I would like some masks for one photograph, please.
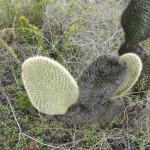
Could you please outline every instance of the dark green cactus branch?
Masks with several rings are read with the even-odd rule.
[[[125,43],[130,45],[134,46],[145,40],[150,37],[150,0],[131,0],[129,4],[125,10],[122,15],[121,23],[125,34]]]
[[[108,99],[112,97],[114,93],[118,90],[118,88],[123,82],[123,80],[125,77],[127,70],[126,64],[118,59],[120,58],[112,55],[102,55],[88,67],[86,69],[81,75],[78,80],[78,83],[80,91],[80,97],[79,99],[80,103],[86,107],[94,110],[99,109],[99,106],[106,102]]]

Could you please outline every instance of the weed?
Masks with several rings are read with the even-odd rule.
[[[122,120],[116,119],[117,120],[113,120],[110,124],[111,127],[118,127],[122,125]]]
[[[45,6],[48,2],[48,0],[42,0],[26,1],[12,0],[11,2],[8,0],[0,0],[1,5],[0,7],[0,11],[4,14],[0,16],[1,23],[0,25],[0,29],[7,28],[16,27],[16,29],[19,25],[19,17],[21,16],[25,16],[29,18],[32,22],[32,24],[39,25],[40,27],[40,25],[43,21],[44,10]]]
[[[19,91],[15,91],[17,92],[15,93],[17,97],[16,100],[17,101],[19,106],[21,109],[25,108],[29,108],[27,107],[31,106],[30,100],[28,98],[27,94]]]
[[[131,143],[137,144],[140,150],[145,150],[144,143],[142,139],[136,137],[132,137],[131,139]]]
[[[16,63],[20,63],[20,61],[17,57],[17,56],[14,51],[10,46],[8,46],[6,42],[5,43],[1,37],[0,38],[0,43],[2,46],[3,47],[8,51],[8,54],[9,52],[16,61]]]
[[[36,42],[38,43],[39,50],[44,54],[45,53],[49,51],[46,49],[46,44],[44,42],[44,38],[43,40],[42,34],[38,28],[36,26],[29,24],[29,20],[23,16],[22,15],[19,19],[21,32],[22,32],[24,37],[28,44],[32,44]]]
[[[136,85],[139,91],[144,91],[144,90],[149,78],[148,76],[144,76],[144,77],[138,80],[137,85]]]
[[[28,1],[24,2],[23,3],[23,11],[22,15],[26,17],[28,17],[28,18],[31,22],[31,23],[35,25],[40,26],[40,23],[41,25],[43,21],[44,9],[45,5],[47,2],[47,0],[33,0],[35,1],[26,2]]]
[[[20,6],[18,1],[14,1],[14,3],[12,3],[8,0],[0,0],[1,5],[0,10],[0,11],[4,14],[0,16],[1,23],[0,25],[0,29],[13,27],[18,25],[18,19],[21,13],[21,4]]]

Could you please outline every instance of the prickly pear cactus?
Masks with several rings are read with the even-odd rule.
[[[123,95],[131,89],[137,81],[141,73],[142,69],[142,62],[138,55],[132,53],[128,53],[123,55],[120,57],[120,61],[121,60],[127,63],[127,73],[124,79],[124,81],[122,85],[121,84],[118,90],[114,95],[112,98],[114,99],[115,98],[119,97]]]
[[[46,114],[53,115],[63,114],[66,113],[67,109],[78,100],[79,95],[79,91],[77,83],[67,70],[60,64],[57,62],[51,59],[45,57],[39,56],[35,57],[33,57],[28,59],[23,63],[22,68],[22,79],[26,90],[31,102],[36,109],[41,112]]]
[[[28,95],[31,101],[35,108],[42,112],[46,114],[55,115],[56,118],[66,122],[77,123],[107,122],[112,120],[124,110],[124,104],[121,102],[120,97],[127,93],[131,89],[138,79],[141,73],[142,69],[142,64],[141,59],[136,55],[138,55],[142,58],[149,58],[148,56],[144,57],[144,51],[142,47],[138,45],[141,41],[145,40],[150,37],[150,0],[131,0],[129,4],[125,10],[122,15],[121,23],[125,34],[125,43],[123,43],[118,52],[121,57],[118,57],[110,55],[105,55],[101,56],[95,61],[86,68],[78,79],[77,83],[66,69],[61,65],[55,61],[48,58],[38,56],[36,57],[30,58],[23,63],[22,68],[22,78]]]
[[[53,115],[61,120],[70,122],[75,123],[85,123],[96,122],[110,120],[114,117],[109,118],[109,116],[103,108],[107,108],[115,115],[120,113],[123,109],[122,104],[118,103],[121,108],[116,111],[110,106],[114,106],[113,103],[116,105],[117,104],[109,99],[114,99],[119,97],[130,89],[134,85],[138,78],[142,69],[142,64],[140,59],[136,54],[129,53],[119,57],[112,55],[105,55],[101,56],[86,68],[83,72],[79,78],[77,83],[66,69],[61,65],[57,62],[48,58],[43,57],[39,56],[30,58],[25,61],[22,66],[22,77],[24,85],[31,102],[32,102],[33,106],[41,112],[46,114]],[[110,104],[106,102],[111,101]]]

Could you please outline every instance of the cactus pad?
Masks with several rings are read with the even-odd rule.
[[[141,60],[138,55],[132,53],[128,53],[123,55],[120,57],[120,61],[121,60],[127,63],[127,73],[123,83],[119,88],[117,92],[114,94],[113,99],[119,97],[123,95],[131,89],[137,81],[141,73],[142,69],[142,64]]]
[[[127,67],[125,62],[119,60],[119,57],[112,55],[101,55],[103,56],[99,56],[97,60],[96,60],[92,63],[85,69],[81,75],[78,80],[78,83],[80,91],[80,95],[79,102],[86,107],[90,109],[97,110],[95,109],[99,110],[100,106],[104,103],[108,101],[109,97],[110,99],[118,89],[119,86],[122,85],[125,76],[127,72]]]
[[[22,79],[26,90],[31,102],[36,109],[40,112],[51,115],[55,115],[62,114],[66,113],[67,109],[78,100],[79,94],[78,86],[76,82],[69,72],[60,64],[57,62],[51,59],[44,57],[40,56],[36,56],[28,59],[23,63],[22,68]]]

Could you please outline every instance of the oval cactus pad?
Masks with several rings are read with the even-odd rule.
[[[137,55],[133,53],[129,53],[122,55],[120,58],[120,60],[126,62],[127,66],[127,73],[123,83],[119,88],[118,90],[113,97],[114,98],[119,97],[123,95],[129,91],[135,84],[139,78],[142,70],[142,62],[138,55]]]
[[[67,69],[66,69],[60,64],[52,59],[40,56],[36,56],[28,59],[23,63],[22,68],[22,79],[29,98],[34,107],[40,112],[51,115],[55,115],[62,114],[66,113],[67,109],[78,100],[79,95],[79,91],[78,86],[76,82]]]

